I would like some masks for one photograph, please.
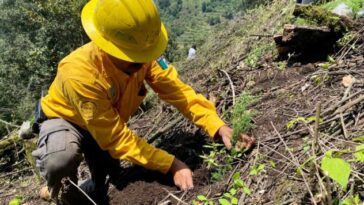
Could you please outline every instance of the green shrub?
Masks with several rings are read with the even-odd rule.
[[[248,110],[248,106],[255,101],[257,101],[255,97],[244,92],[239,96],[239,97],[234,107],[232,115],[233,136],[233,142],[237,142],[239,135],[239,133],[245,133],[251,129],[252,127],[251,121],[255,114],[255,110]]]

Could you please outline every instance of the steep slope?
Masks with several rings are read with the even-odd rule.
[[[202,204],[212,202],[217,205],[223,198],[233,201],[227,194],[238,200],[240,204],[318,204],[322,201],[342,201],[346,198],[358,196],[362,201],[363,183],[363,164],[356,157],[355,153],[362,153],[362,149],[354,151],[363,141],[362,137],[364,133],[362,112],[363,108],[362,97],[364,58],[364,22],[359,22],[343,49],[334,54],[331,61],[306,63],[276,60],[276,53],[272,38],[289,18],[294,6],[290,1],[275,1],[270,4],[256,8],[235,21],[217,27],[210,34],[195,60],[177,63],[182,78],[216,104],[218,111],[227,122],[231,122],[233,110],[243,92],[247,92],[259,98],[248,108],[256,110],[256,114],[252,121],[254,127],[248,132],[257,138],[257,145],[253,151],[231,161],[227,151],[222,154],[215,150],[215,154],[220,158],[212,158],[222,166],[230,165],[217,182],[210,179],[216,171],[200,155],[209,155],[214,149],[203,147],[205,143],[210,143],[205,134],[181,116],[176,110],[160,101],[151,93],[139,113],[129,121],[130,128],[144,136],[150,141],[178,156],[194,169],[195,177],[195,189],[186,193],[178,191],[172,184],[170,177],[135,167],[128,168],[120,179],[120,185],[111,187],[109,194],[111,204]],[[29,195],[29,190],[39,190],[40,185],[32,183],[36,177],[29,171],[5,173],[1,185],[1,199],[6,203],[17,194],[22,196],[28,204],[42,204],[34,191]],[[348,184],[349,192],[343,191],[339,184],[325,176],[324,171],[317,171],[325,154],[329,150],[334,150],[333,158],[344,159],[351,163],[352,170]],[[342,85],[343,76],[349,75],[357,80],[348,87]],[[237,179],[244,181],[244,186],[236,188],[236,193],[232,194],[231,188],[236,186]],[[87,176],[87,169],[80,169],[81,178]],[[314,117],[318,109],[318,101],[322,108],[318,118]],[[315,133],[315,118],[319,122]],[[324,187],[319,183],[327,183]]]

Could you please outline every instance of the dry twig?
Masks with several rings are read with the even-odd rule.
[[[296,158],[290,150],[283,138],[282,138],[280,134],[272,122],[270,122],[273,128],[277,134],[284,145],[286,149],[289,153],[292,159],[295,166],[300,167],[298,160]],[[313,194],[308,183],[304,173],[301,171],[300,173],[303,179],[307,189],[311,197],[312,203],[315,205],[317,205]]]
[[[233,105],[235,105],[235,101],[236,103],[235,98],[235,90],[234,85],[229,75],[225,70],[219,69],[219,71],[223,72],[227,77],[229,81],[231,87],[233,100]]]
[[[71,184],[81,192],[92,204],[97,205],[91,198],[92,197],[90,197],[76,184],[71,180],[69,180],[67,181]]]
[[[166,189],[164,187],[163,190],[165,190],[168,194],[168,195],[172,197],[176,200],[179,201],[177,202],[185,205],[187,205],[189,204],[183,201],[175,195]],[[184,196],[186,192],[182,195]]]

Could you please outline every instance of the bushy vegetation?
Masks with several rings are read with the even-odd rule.
[[[321,6],[324,8],[329,9],[327,10],[332,10],[336,8],[339,5],[343,3],[349,6],[353,11],[355,13],[357,12],[364,7],[364,1],[362,0],[336,0],[327,3]]]
[[[0,119],[16,124],[31,117],[34,105],[42,90],[46,90],[55,75],[56,68],[58,61],[74,49],[88,41],[88,39],[82,30],[80,19],[80,11],[86,0],[57,1],[53,1],[36,0],[32,1],[22,0],[5,0],[0,6],[0,45],[1,49],[0,58]],[[7,134],[3,123],[0,127],[0,136]]]
[[[170,61],[177,61],[185,59],[188,50],[191,45],[196,44],[198,47],[204,43],[206,39],[206,34],[212,31],[214,26],[225,22],[231,20],[245,12],[246,10],[264,2],[268,2],[265,0],[205,0],[157,0],[156,2],[160,9],[163,21],[169,29],[171,35],[170,40],[166,55]]]
[[[232,124],[234,132],[233,134],[233,138],[234,142],[238,141],[239,135],[239,133],[245,133],[249,131],[252,127],[251,121],[255,114],[255,110],[249,110],[248,107],[251,104],[255,101],[256,101],[256,97],[253,96],[243,92],[244,93],[241,93],[235,105],[234,106],[232,116]]]

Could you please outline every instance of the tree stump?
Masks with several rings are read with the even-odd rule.
[[[295,21],[299,18],[301,24],[307,22],[307,25],[299,25],[294,22],[291,24],[284,24],[283,33],[274,36],[274,40],[276,44],[280,57],[287,58],[289,54],[295,55],[305,59],[318,58],[326,58],[328,54],[333,52],[335,47],[336,41],[340,39],[353,25],[349,19],[336,15],[319,7],[310,5],[311,6],[296,6],[296,7],[293,13],[295,17],[291,20]]]

